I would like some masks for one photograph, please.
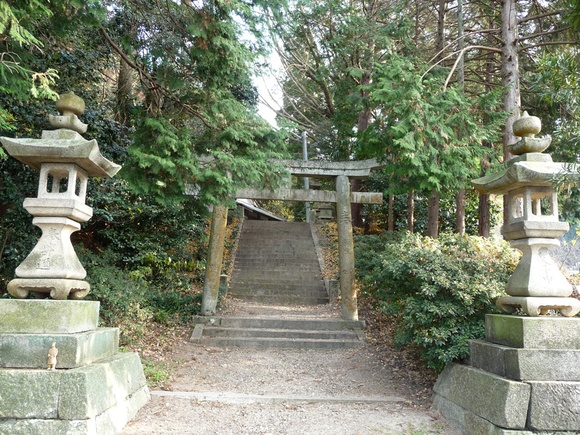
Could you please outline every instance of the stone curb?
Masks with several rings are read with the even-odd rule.
[[[150,392],[152,396],[181,398],[202,401],[209,401],[234,404],[275,403],[335,403],[339,404],[352,403],[367,403],[371,404],[390,403],[406,403],[410,401],[404,398],[395,396],[377,397],[339,397],[317,396],[308,397],[304,396],[278,395],[260,395],[225,392],[194,392],[164,391],[159,390]]]

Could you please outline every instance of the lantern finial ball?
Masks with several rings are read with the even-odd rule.
[[[85,104],[83,99],[77,96],[72,92],[67,92],[69,93],[62,94],[59,99],[56,103],[56,109],[64,115],[68,115],[73,114],[79,116],[83,114],[85,109]]]

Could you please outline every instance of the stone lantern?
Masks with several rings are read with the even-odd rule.
[[[568,175],[572,169],[567,164],[553,162],[551,156],[542,152],[550,145],[550,138],[535,138],[541,129],[540,119],[525,114],[513,124],[513,132],[522,139],[508,149],[515,157],[507,162],[504,170],[473,181],[477,190],[482,193],[504,194],[507,200],[506,219],[502,231],[506,240],[523,253],[521,260],[506,285],[507,296],[498,298],[496,305],[506,314],[487,314],[485,320],[485,340],[470,340],[470,361],[448,364],[439,377],[434,387],[433,407],[456,424],[463,434],[515,434],[580,434],[580,318],[574,317],[580,310],[580,301],[571,297],[572,287],[550,257],[549,250],[559,244],[558,240],[568,229],[568,223],[558,221],[558,202],[553,185],[555,177]]]
[[[119,352],[119,329],[110,327],[98,327],[100,301],[81,300],[91,288],[84,280],[86,273],[71,244],[70,235],[92,216],[92,209],[85,204],[88,177],[112,177],[121,167],[101,156],[96,140],[85,140],[81,135],[88,127],[77,119],[84,111],[84,102],[73,94],[64,94],[56,104],[61,116],[50,116],[49,120],[55,130],[42,132],[41,139],[14,139],[1,137],[0,141],[9,155],[40,171],[37,197],[24,200],[24,207],[34,218],[32,223],[42,229],[42,236],[27,258],[16,269],[16,278],[9,282],[8,291],[15,298],[0,298],[0,434],[83,434],[90,435],[119,433],[150,397],[139,355],[133,352]],[[38,298],[27,298],[31,292]]]
[[[573,316],[580,311],[580,300],[569,297],[574,289],[564,276],[549,254],[550,249],[560,244],[558,239],[570,229],[568,223],[559,221],[557,194],[552,185],[555,177],[567,172],[565,163],[554,163],[550,155],[542,152],[550,145],[551,137],[535,138],[542,128],[539,118],[530,116],[525,111],[523,116],[513,124],[514,133],[522,139],[508,148],[516,157],[508,161],[505,170],[473,181],[476,188],[480,193],[503,194],[507,197],[507,219],[502,231],[504,238],[510,241],[512,247],[521,251],[523,255],[516,269],[506,285],[505,289],[508,296],[500,297],[496,303],[501,312],[512,313],[519,307],[529,316],[546,315],[551,310],[556,310],[565,316]]]
[[[42,132],[41,139],[18,139],[4,138],[0,139],[9,155],[40,171],[37,198],[27,198],[22,206],[34,217],[33,224],[42,229],[42,236],[30,254],[15,270],[16,278],[9,282],[7,288],[9,293],[15,298],[26,298],[31,291],[39,295],[47,294],[54,299],[81,299],[90,291],[90,285],[84,280],[86,273],[75,252],[70,239],[71,234],[80,229],[80,223],[92,218],[92,208],[85,204],[88,177],[112,177],[121,167],[102,157],[96,140],[85,140],[81,135],[88,127],[77,119],[84,111],[84,101],[71,93],[62,95],[56,105],[62,116],[49,116],[49,121],[56,130]]]

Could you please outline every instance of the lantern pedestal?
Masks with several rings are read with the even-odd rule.
[[[470,344],[470,364],[451,364],[447,366],[435,385],[433,407],[448,419],[454,422],[465,434],[476,435],[484,434],[511,435],[519,434],[530,435],[535,433],[556,434],[568,431],[577,431],[580,426],[580,319],[572,318],[511,316],[507,315],[487,315],[486,320],[486,341],[472,340]]]

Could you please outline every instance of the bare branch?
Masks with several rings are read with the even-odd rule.
[[[451,77],[453,74],[460,60],[464,55],[465,52],[471,49],[480,49],[485,50],[502,53],[501,49],[493,48],[495,47],[479,46],[468,46],[463,49],[459,54],[451,70],[448,75],[442,90],[446,90],[447,87]]]
[[[560,14],[562,13],[562,10],[558,10],[556,11],[546,12],[546,13],[533,16],[529,16],[524,18],[518,21],[518,25],[526,22],[543,18]]]
[[[561,45],[580,45],[580,40],[576,40],[574,41],[549,41],[532,45],[524,46],[521,49],[526,50],[544,46]]]
[[[571,28],[571,26],[567,26],[562,28],[550,31],[532,34],[524,37],[519,37],[519,42],[543,36],[545,36],[562,32]]]

